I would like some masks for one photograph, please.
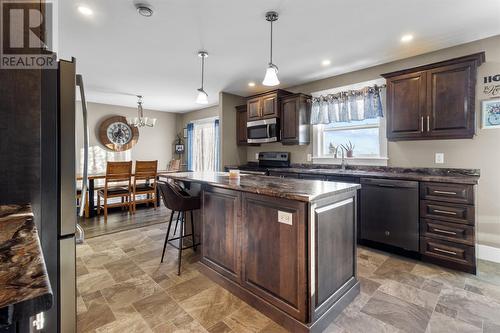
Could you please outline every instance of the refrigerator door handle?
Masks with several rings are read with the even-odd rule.
[[[91,194],[86,192],[88,192],[88,169],[89,139],[89,133],[87,121],[87,106],[84,89],[83,79],[81,74],[76,74],[76,84],[79,88],[81,97],[82,106],[83,128],[84,137],[83,144],[84,154],[82,188],[81,200],[80,205],[79,215],[81,218],[84,214],[88,200],[86,196]],[[82,227],[77,223],[76,227],[78,231],[77,243],[82,243],[84,239],[84,231]]]

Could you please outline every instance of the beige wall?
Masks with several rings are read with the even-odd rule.
[[[389,142],[388,149],[389,165],[405,167],[443,167],[476,168],[481,169],[481,177],[478,189],[478,239],[480,244],[500,247],[500,204],[498,200],[500,196],[500,153],[498,147],[500,140],[500,129],[482,130],[478,125],[477,136],[471,140],[450,140],[398,142]],[[382,65],[289,88],[287,89],[296,92],[309,93],[379,78],[380,74],[448,59],[482,51],[486,51],[486,62],[478,69],[478,77],[476,105],[477,119],[478,124],[480,120],[480,100],[487,98],[482,92],[484,85],[482,80],[483,76],[500,73],[500,35],[470,43]],[[292,162],[306,163],[306,154],[312,153],[312,144],[305,147],[294,146],[290,147],[275,144],[258,147],[248,147],[247,152],[248,160],[254,160],[256,151],[271,150],[292,151]],[[436,165],[434,161],[434,155],[437,151],[445,154],[445,163]]]
[[[149,110],[144,110],[146,116],[158,118],[155,128],[139,128],[139,141],[131,150],[131,156],[132,160],[158,160],[158,165],[159,169],[165,169],[172,157],[173,145],[176,134],[176,114]],[[99,124],[108,117],[116,115],[128,117],[133,117],[137,116],[137,109],[127,107],[112,105],[93,103],[88,103],[87,107],[88,111],[89,145],[91,146],[98,145],[102,147],[98,138]],[[81,102],[77,101],[76,105],[77,113],[76,121],[77,135],[77,152],[79,152],[83,146],[83,133],[81,112]],[[77,153],[77,172],[79,172],[80,158],[79,153]]]
[[[245,147],[237,146],[236,141],[236,114],[235,107],[246,103],[246,99],[240,96],[227,93],[221,92],[219,96],[219,101],[221,108],[221,164],[221,168],[227,165],[236,165],[245,164],[247,161],[246,151]]]

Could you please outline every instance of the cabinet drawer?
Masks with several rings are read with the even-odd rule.
[[[473,246],[469,246],[446,241],[429,238],[425,237],[421,237],[420,252],[424,255],[434,258],[469,266],[475,266],[475,250]]]
[[[421,200],[420,209],[420,216],[423,218],[435,219],[450,222],[474,225],[475,224],[474,217],[474,207],[466,205],[440,202],[433,201]]]
[[[421,219],[420,224],[420,235],[422,236],[466,244],[467,245],[474,245],[474,241],[475,237],[474,227],[467,225],[462,224],[450,223],[435,220],[425,219]]]
[[[427,183],[425,182],[420,184],[420,198],[427,200],[441,201],[455,203],[470,204],[474,204],[474,196],[473,185],[459,184],[435,183]]]

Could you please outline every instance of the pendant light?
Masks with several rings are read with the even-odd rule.
[[[128,122],[131,126],[136,127],[154,127],[156,123],[156,118],[154,118],[144,117],[144,113],[142,105],[142,100],[143,96],[139,95],[137,95],[138,101],[137,100],[138,108],[137,106],[138,113],[138,117],[134,117],[133,119],[129,119]]]
[[[208,104],[208,95],[204,90],[204,68],[205,58],[208,57],[208,53],[205,51],[201,51],[197,53],[200,58],[201,56],[201,88],[198,89],[198,96],[196,100],[196,103],[201,104]]]
[[[281,84],[277,76],[278,71],[278,67],[272,62],[273,40],[273,22],[278,21],[278,13],[274,11],[270,11],[266,13],[266,20],[270,23],[271,27],[270,32],[271,30],[270,39],[270,61],[267,68],[264,79],[262,84],[266,86],[275,86]]]

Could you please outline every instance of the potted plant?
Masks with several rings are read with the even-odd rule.
[[[343,144],[340,146],[345,150],[346,154],[346,157],[351,158],[349,157],[353,157],[353,154],[355,146],[349,139],[348,142],[349,143]]]
[[[332,141],[329,145],[329,150],[330,154],[332,154],[334,158],[337,158],[339,146],[335,146]]]

